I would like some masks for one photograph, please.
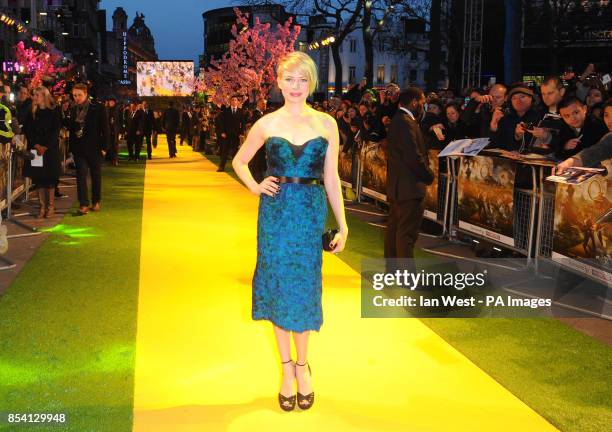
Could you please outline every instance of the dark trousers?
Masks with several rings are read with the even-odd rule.
[[[140,156],[140,152],[142,147],[143,141],[143,135],[132,135],[128,136],[127,143],[128,148],[128,152],[130,159],[138,159]]]
[[[385,258],[413,258],[415,244],[417,240],[420,226],[422,221],[424,210],[424,199],[420,198],[396,202],[391,202],[389,208],[389,215],[385,238]]]
[[[225,169],[225,167],[228,157],[233,157],[237,151],[239,146],[239,136],[229,136],[224,139],[221,139],[220,146],[220,162],[219,169]]]
[[[74,158],[77,176],[77,193],[79,202],[81,207],[85,207],[89,206],[89,201],[87,184],[88,174],[91,176],[92,196],[92,203],[95,204],[101,201],[101,155],[93,155],[85,154],[83,155],[75,155]]]
[[[171,157],[176,155],[177,151],[176,146],[176,130],[170,130],[172,131],[167,131],[167,137],[169,152],[169,154]]]
[[[144,136],[144,140],[146,144],[147,150],[147,155],[150,159],[152,155],[152,143],[151,134],[145,134]]]

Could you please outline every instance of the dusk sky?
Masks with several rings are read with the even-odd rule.
[[[155,47],[160,59],[192,59],[198,64],[198,56],[203,53],[203,24],[202,13],[208,10],[223,7],[232,6],[236,4],[233,0],[101,0],[99,8],[107,10],[107,29],[112,30],[112,14],[117,7],[122,7],[128,15],[128,27],[132,24],[136,11],[145,14],[145,22],[150,29],[155,39]]]

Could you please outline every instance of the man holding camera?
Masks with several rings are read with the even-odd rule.
[[[534,99],[535,95],[532,89],[523,83],[521,83],[511,88],[508,94],[508,99],[511,105],[510,109],[502,109],[502,107],[498,107],[493,111],[490,124],[491,138],[494,146],[500,148],[510,151],[523,151],[533,138],[532,132],[540,117],[540,115],[534,107]]]
[[[72,90],[72,95],[76,104],[72,113],[69,126],[69,145],[74,157],[77,173],[77,192],[80,205],[79,212],[86,215],[89,210],[89,200],[87,188],[87,181],[88,171],[91,177],[92,195],[92,211],[100,211],[101,193],[101,167],[102,159],[109,147],[109,125],[105,109],[102,105],[89,101],[87,84],[77,83]]]
[[[498,108],[502,109],[506,101],[507,87],[503,84],[499,83],[492,86],[489,90],[488,94],[484,95],[479,94],[469,101],[467,105],[461,114],[461,120],[466,124],[469,131],[477,137],[487,137],[491,135],[490,126],[493,112]]]

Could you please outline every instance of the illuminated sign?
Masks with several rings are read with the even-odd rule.
[[[128,34],[124,31],[122,34],[122,58],[121,62],[122,66],[122,79],[118,81],[120,85],[130,85],[131,83],[129,76],[129,63],[128,58],[129,54],[128,49]]]
[[[9,73],[14,72],[20,72],[20,68],[19,63],[10,61],[6,61],[2,62],[2,68],[3,72]]]

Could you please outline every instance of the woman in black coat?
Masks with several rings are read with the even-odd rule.
[[[40,210],[37,218],[51,217],[55,216],[55,187],[61,174],[60,150],[59,145],[59,133],[62,121],[61,114],[57,107],[54,99],[46,87],[40,86],[34,90],[33,95],[32,109],[28,114],[23,129],[27,139],[28,151],[35,150],[37,155],[43,156],[43,163],[41,167],[32,165],[32,161],[27,161],[24,168],[24,175],[31,178],[37,189],[40,202]]]

